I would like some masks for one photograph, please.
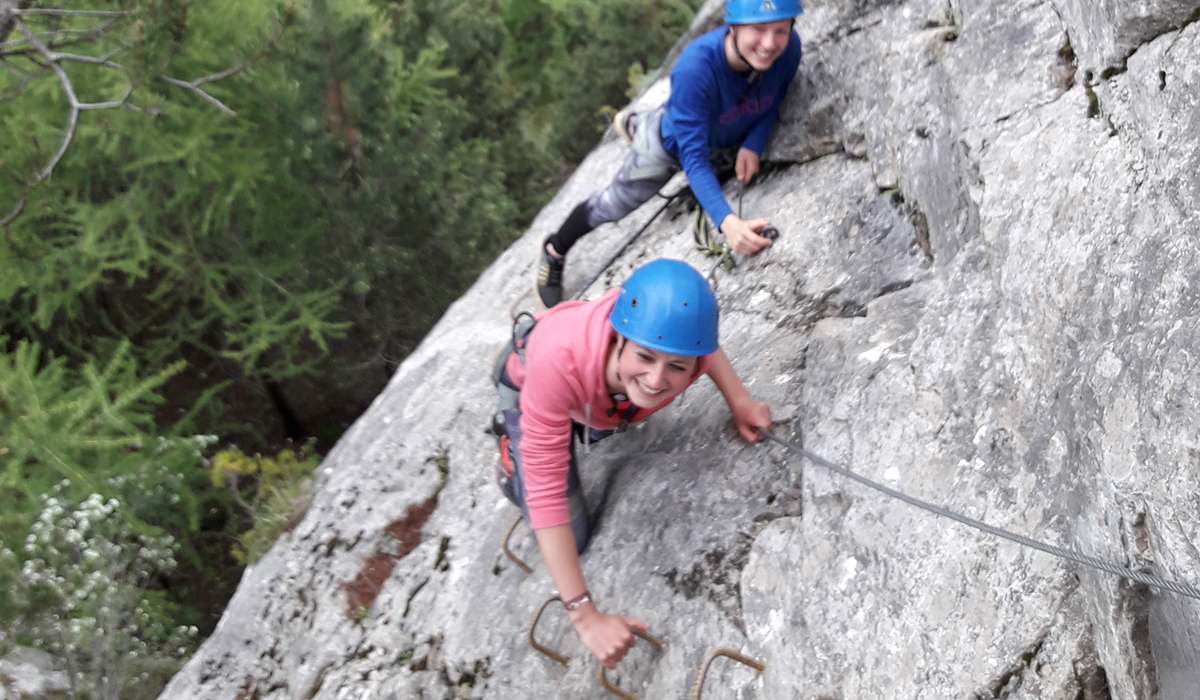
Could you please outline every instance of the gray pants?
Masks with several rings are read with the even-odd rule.
[[[519,409],[508,409],[503,412],[507,435],[500,440],[501,457],[497,467],[497,482],[506,498],[519,507],[526,522],[530,523],[520,452],[522,433],[519,423],[521,413]],[[590,540],[591,528],[587,505],[583,492],[572,438],[571,442],[566,491],[571,530],[575,540],[577,552],[582,553]],[[507,473],[506,465],[511,467],[511,474]]]
[[[644,115],[635,115],[633,125],[635,130],[632,146],[617,175],[607,188],[593,194],[586,200],[589,227],[594,228],[600,224],[620,220],[654,196],[682,167],[677,160],[666,151],[662,142],[660,126],[666,107],[660,107]],[[710,164],[718,177],[733,170],[736,163],[738,146],[710,150]]]
[[[633,143],[617,175],[607,188],[591,195],[587,201],[589,227],[594,228],[604,223],[620,220],[654,196],[681,167],[677,160],[665,151],[661,138],[661,122],[665,108],[660,107],[650,113],[635,116]]]

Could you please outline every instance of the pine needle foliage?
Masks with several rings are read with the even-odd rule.
[[[153,406],[161,400],[154,392],[182,366],[176,365],[149,375],[140,372],[127,343],[118,344],[104,361],[72,369],[64,359],[43,351],[34,343],[0,341],[0,540],[4,548],[19,554],[34,517],[49,493],[76,503],[93,497],[122,504],[118,517],[135,536],[157,537],[164,533],[182,543],[180,553],[196,564],[197,552],[188,543],[200,526],[201,512],[213,498],[203,475],[201,451],[216,438],[159,431],[154,422]],[[13,602],[0,593],[0,623],[13,618]]]

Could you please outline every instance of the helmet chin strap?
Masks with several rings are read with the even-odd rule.
[[[738,45],[736,29],[738,25],[731,25],[729,30],[735,53],[740,61],[747,65],[752,75],[750,79],[753,79],[753,74],[758,72],[754,68],[741,52]]]
[[[618,341],[618,347],[616,359],[617,364],[616,369],[616,377],[623,387],[625,382],[621,376],[620,361],[627,339],[623,336],[617,333]]]
[[[739,25],[729,25],[729,33],[731,37],[735,53],[740,60],[749,67],[750,72],[749,81],[752,82],[759,72],[753,66],[742,54],[738,45],[736,29]],[[789,31],[789,35],[795,25],[795,20],[793,17]]]
[[[613,403],[608,415],[612,417],[620,413],[619,403],[628,401],[629,404],[620,418],[620,422],[614,431],[621,434],[626,430],[639,407],[630,400],[626,393],[609,396]],[[621,377],[620,370],[620,359],[626,344],[626,338],[618,334],[618,350],[616,359],[617,365],[616,376],[618,381],[624,386],[624,381]]]

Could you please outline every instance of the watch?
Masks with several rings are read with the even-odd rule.
[[[573,612],[577,610],[585,604],[594,602],[589,591],[585,590],[584,592],[568,601],[563,601],[564,608],[569,612]]]

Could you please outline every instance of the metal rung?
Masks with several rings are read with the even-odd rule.
[[[531,574],[532,570],[526,563],[515,555],[509,548],[509,541],[514,531],[524,518],[519,514],[505,534],[502,544],[502,549],[507,558],[511,561],[526,574]]]
[[[641,699],[613,685],[611,685],[606,676],[606,669],[603,665],[599,665],[599,678],[602,686],[610,693],[626,700],[641,700]],[[661,649],[664,645],[664,641],[648,633],[636,629],[632,629],[633,634]]]
[[[552,596],[542,604],[533,618],[528,632],[527,639],[530,646],[563,666],[568,666],[568,659],[561,654],[537,642],[535,638],[535,631],[542,615],[546,608],[553,602],[561,602],[561,598],[557,595]]]
[[[707,653],[702,662],[692,691],[691,700],[700,700],[706,675],[711,664],[718,656],[724,656],[756,669],[760,672],[764,671],[765,665],[753,659],[727,648],[716,648]]]

